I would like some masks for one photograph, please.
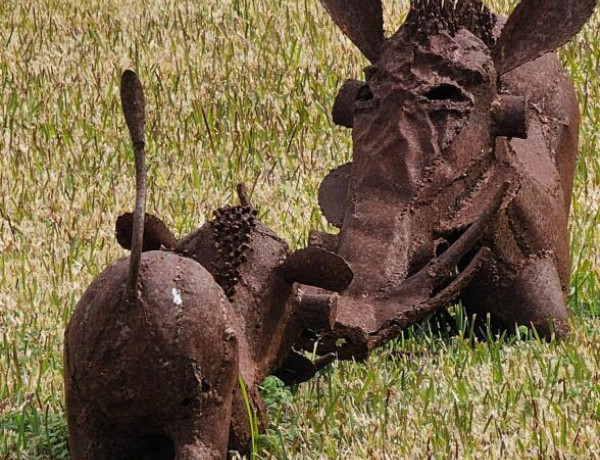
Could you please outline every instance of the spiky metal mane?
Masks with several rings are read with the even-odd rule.
[[[412,0],[410,10],[404,26],[411,34],[420,35],[430,35],[446,31],[453,35],[460,29],[467,29],[482,40],[490,49],[495,45],[494,30],[496,19],[493,13],[479,0]]]
[[[252,231],[256,226],[256,217],[258,212],[250,206],[226,206],[213,212],[214,218],[209,224],[213,227],[213,246],[216,250],[219,257],[217,261],[213,263],[215,270],[215,280],[222,288],[231,301],[236,292],[235,288],[240,278],[240,268],[247,259],[247,251],[251,248]]]

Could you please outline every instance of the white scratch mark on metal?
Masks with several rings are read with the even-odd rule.
[[[182,299],[181,294],[179,290],[175,288],[172,288],[173,303],[177,306],[181,306],[183,302]]]

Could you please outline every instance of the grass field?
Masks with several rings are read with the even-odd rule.
[[[132,154],[119,107],[118,84],[122,69],[135,67],[145,85],[149,109],[149,211],[159,214],[180,235],[201,225],[214,207],[233,201],[234,184],[243,180],[252,187],[264,221],[294,246],[303,244],[310,228],[326,229],[315,194],[328,169],[347,161],[351,153],[350,133],[331,124],[330,107],[343,79],[360,76],[366,62],[334,27],[316,0],[100,0],[92,2],[69,0],[2,0],[0,10],[0,459],[68,459],[61,371],[63,331],[76,302],[90,281],[109,263],[123,255],[112,234],[116,215],[133,207],[134,193]],[[283,389],[272,378],[264,384],[271,417],[268,432],[259,439],[255,458],[302,459],[333,458],[360,459],[600,459],[600,298],[599,294],[600,112],[600,18],[599,14],[577,39],[561,51],[561,59],[576,83],[584,117],[571,228],[573,277],[570,304],[575,314],[573,336],[562,343],[545,344],[534,340],[495,339],[471,346],[466,338],[444,339],[418,331],[376,353],[366,364],[338,363],[311,382],[293,390]],[[408,1],[386,0],[387,32],[394,31],[405,15]],[[493,0],[494,10],[507,12],[511,5],[504,0]]]

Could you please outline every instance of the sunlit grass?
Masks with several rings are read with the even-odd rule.
[[[150,208],[180,234],[200,226],[213,208],[233,200],[234,183],[246,181],[266,223],[295,246],[303,243],[310,228],[328,228],[317,207],[317,186],[330,169],[350,159],[351,135],[330,122],[330,109],[340,83],[346,78],[359,77],[366,62],[334,27],[316,0],[148,0],[83,2],[71,0],[3,0],[0,9],[0,459],[67,459],[61,370],[63,332],[71,312],[86,286],[107,264],[122,255],[112,234],[117,214],[132,207],[134,197],[132,156],[118,101],[118,79],[123,68],[135,67],[145,85],[149,110]],[[463,459],[600,458],[599,268],[600,140],[600,19],[599,15],[560,55],[574,81],[582,104],[581,153],[578,165],[571,226],[573,278],[571,295],[575,332],[569,340],[558,344],[500,340],[471,346],[468,339],[438,340],[428,333],[417,334],[379,352],[365,364],[338,363],[315,380],[290,393],[269,380],[265,390],[272,420],[267,434],[259,440],[259,458],[459,458]],[[388,33],[402,22],[407,1],[385,1]],[[508,11],[510,1],[492,1],[497,11]]]

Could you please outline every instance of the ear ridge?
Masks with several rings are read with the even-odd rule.
[[[493,57],[499,76],[556,49],[565,44],[579,32],[593,13],[598,0],[522,0],[517,6],[508,19],[493,51]]]
[[[380,55],[382,45],[384,40],[383,23],[383,13],[381,0],[321,0],[321,2],[327,10],[335,23],[350,39],[371,62],[376,62]]]
[[[321,211],[330,224],[338,228],[342,227],[345,211],[346,197],[348,193],[349,185],[353,167],[353,163],[350,162],[336,168],[327,175],[320,186],[318,194],[318,200]]]

